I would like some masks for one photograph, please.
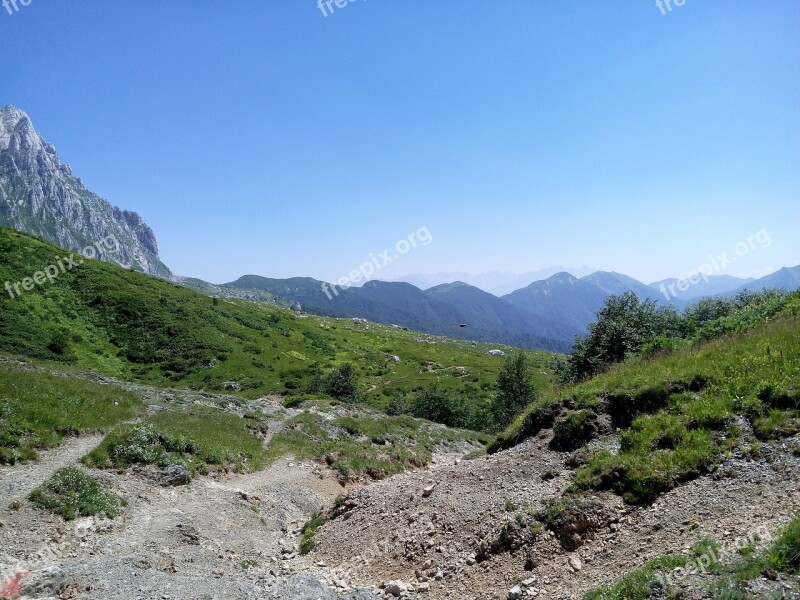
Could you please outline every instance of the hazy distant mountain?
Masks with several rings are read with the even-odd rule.
[[[395,324],[426,333],[476,341],[490,341],[523,347],[566,351],[569,338],[564,336],[559,324],[509,305],[492,295],[462,283],[449,289],[422,290],[408,283],[371,281],[358,288],[338,288],[335,295],[328,285],[326,294],[323,282],[309,278],[272,279],[249,275],[223,286],[238,289],[252,289],[264,291],[290,303],[298,302],[303,310],[329,316],[358,317],[385,324]]]
[[[650,299],[665,303],[666,299],[663,295],[659,295],[658,291],[631,277],[619,273],[599,271],[580,279],[583,281],[591,284],[597,287],[603,291],[608,295],[620,295],[632,290],[635,293],[642,299]]]
[[[776,272],[756,280],[751,280],[743,286],[725,294],[725,296],[732,296],[743,290],[759,291],[763,289],[782,289],[788,291],[794,291],[800,289],[800,265],[793,267],[785,267]]]
[[[545,315],[539,315],[511,304],[504,300],[475,287],[462,282],[449,283],[425,290],[425,296],[456,306],[464,322],[469,328],[474,327],[534,333],[538,336],[568,341],[571,332],[565,331],[562,323]]]
[[[496,296],[501,296],[526,286],[533,282],[542,280],[560,272],[567,272],[576,277],[581,277],[592,273],[596,270],[585,266],[578,268],[568,268],[557,266],[521,274],[496,271],[476,275],[459,272],[425,273],[411,274],[391,280],[410,283],[424,290],[440,285],[457,282],[464,282]]]
[[[24,112],[12,106],[0,108],[0,224],[31,234],[75,252],[96,244],[96,258],[159,276],[168,277],[171,271],[160,261],[155,235],[137,213],[119,209],[87,189],[79,177],[74,176],[69,165],[61,162],[54,146],[43,139]],[[119,246],[97,244],[112,235]]]
[[[672,290],[675,292],[674,297],[682,301],[686,301],[703,297],[723,294],[737,289],[755,280],[751,278],[747,279],[739,278],[727,275],[713,275],[708,277],[708,282],[701,278],[696,284],[691,285],[684,291],[680,291],[677,286],[679,280],[675,278],[669,278],[649,284],[649,286],[657,291],[659,296],[664,300],[665,296],[661,286],[663,285],[669,296],[674,296],[669,289],[669,285],[673,286]]]
[[[503,299],[516,306],[527,309],[535,314],[561,323],[564,328],[578,334],[584,332],[588,324],[594,321],[595,316],[609,294],[597,286],[579,279],[567,273],[559,273],[543,281],[535,282],[524,288],[503,296]]]
[[[583,335],[608,296],[632,291],[642,298],[653,299],[665,305],[665,299],[658,289],[658,284],[646,285],[631,277],[613,272],[596,272],[579,279],[563,271],[544,280],[534,282],[500,298],[464,282],[453,282],[439,285],[423,290],[407,282],[370,281],[359,288],[339,289],[335,295],[330,286],[312,278],[272,279],[250,275],[222,287],[240,296],[249,289],[265,292],[287,304],[298,302],[304,310],[331,316],[361,317],[380,323],[401,325],[418,331],[464,339],[491,341],[524,347],[565,351],[577,335]],[[746,284],[749,289],[780,288],[791,290],[800,288],[800,267],[794,267]],[[732,283],[746,281],[726,276],[712,277],[702,289],[710,291],[729,287]],[[675,308],[682,309],[694,298],[678,297],[671,302]]]

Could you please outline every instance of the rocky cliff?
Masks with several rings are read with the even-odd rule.
[[[160,261],[156,239],[152,230],[137,213],[119,209],[86,188],[80,178],[74,176],[69,165],[61,162],[54,146],[43,139],[24,112],[12,105],[0,109],[0,224],[34,235],[76,252],[88,246],[97,244],[99,259],[160,277],[170,277],[170,270]],[[118,244],[98,244],[112,236]]]

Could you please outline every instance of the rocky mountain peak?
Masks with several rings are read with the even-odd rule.
[[[137,213],[115,207],[86,188],[80,178],[74,177],[70,166],[61,162],[56,148],[41,136],[26,113],[15,106],[7,105],[0,110],[0,224],[40,237],[76,252],[88,246],[113,237],[117,242],[117,249],[102,248],[97,255],[100,259],[162,277],[170,276],[169,269],[160,261],[156,239],[152,230]]]

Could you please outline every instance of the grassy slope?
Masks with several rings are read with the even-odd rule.
[[[348,479],[366,476],[378,479],[414,467],[426,466],[436,448],[462,451],[487,441],[487,435],[456,429],[405,416],[391,417],[362,405],[345,405],[329,400],[306,401],[304,411],[277,410],[262,401],[202,393],[192,401],[175,402],[173,390],[165,390],[163,397],[154,398],[147,386],[130,393],[114,385],[102,385],[70,373],[51,372],[12,361],[0,361],[0,464],[23,462],[37,457],[37,450],[55,447],[65,437],[90,432],[109,432],[103,441],[83,459],[86,465],[102,468],[123,468],[133,465],[186,466],[192,474],[221,470],[244,472],[258,470],[286,454],[322,461]],[[277,429],[266,444],[264,434]]]
[[[25,358],[33,366],[0,360],[0,464],[35,458],[37,450],[56,446],[63,437],[91,431],[110,431],[104,442],[84,459],[92,466],[122,467],[134,464],[185,465],[195,472],[220,469],[255,470],[289,452],[307,458],[325,459],[344,475],[380,477],[427,463],[436,447],[479,443],[480,433],[453,430],[410,417],[389,418],[364,406],[342,407],[324,399],[304,403],[310,411],[289,419],[266,447],[262,441],[267,418],[252,399],[274,391],[287,392],[286,381],[300,389],[310,379],[311,365],[318,362],[323,370],[349,360],[356,364],[367,401],[380,408],[394,390],[410,390],[435,382],[453,390],[469,385],[473,392],[488,397],[503,359],[487,355],[488,345],[473,345],[350,320],[301,315],[257,302],[215,300],[168,282],[95,261],[89,261],[18,297],[0,296],[0,351]],[[0,283],[20,281],[56,262],[64,252],[35,238],[0,228]],[[185,387],[240,395],[241,403],[222,396],[216,406],[182,408],[169,402],[153,413],[144,392],[127,392],[113,385],[100,385],[78,375],[86,369],[155,386]],[[527,353],[541,370],[551,362],[548,352]],[[550,380],[548,374],[536,373],[542,386]],[[319,415],[335,411],[330,423]],[[398,364],[389,359],[394,353],[402,358]]]
[[[63,377],[37,372],[26,372],[0,364],[0,464],[27,460],[36,457],[37,450],[52,447],[58,444],[64,436],[109,429],[121,421],[132,418],[144,408],[139,398],[114,386],[102,385],[83,380]]]
[[[622,436],[620,453],[599,452],[590,456],[586,465],[576,472],[576,488],[613,489],[632,502],[648,501],[681,482],[713,469],[725,454],[743,442],[742,420],[752,426],[757,437],[763,440],[790,435],[800,430],[800,294],[794,294],[788,306],[778,317],[751,329],[650,360],[638,360],[614,366],[609,371],[583,383],[549,390],[492,443],[492,451],[514,445],[544,427],[568,428],[577,415],[584,416],[589,411],[610,417]]]
[[[84,264],[59,275],[53,284],[48,282],[12,300],[6,292],[0,293],[0,352],[61,363],[155,385],[185,386],[212,391],[227,391],[253,398],[269,392],[287,392],[286,384],[299,391],[310,378],[310,366],[317,361],[324,369],[352,360],[373,406],[385,405],[393,389],[411,390],[436,381],[453,390],[471,383],[472,393],[488,398],[502,360],[485,354],[492,345],[453,341],[376,325],[355,324],[352,320],[299,315],[285,309],[243,300],[213,299],[174,284],[88,259]],[[55,256],[65,256],[64,250],[9,229],[0,229],[0,283],[19,281],[55,262]],[[540,387],[548,385],[551,353],[530,351]],[[401,363],[391,362],[390,355],[399,355]],[[466,367],[466,373],[456,371],[456,366]]]

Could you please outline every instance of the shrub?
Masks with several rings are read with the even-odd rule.
[[[33,490],[28,498],[35,504],[60,515],[67,520],[71,520],[81,516],[91,516],[102,514],[109,518],[116,517],[120,507],[125,505],[124,500],[115,494],[104,490],[98,482],[83,470],[77,467],[67,467],[56,471],[53,475],[44,485]]]
[[[620,362],[630,355],[643,349],[644,345],[658,337],[677,337],[679,317],[672,308],[657,308],[654,300],[641,300],[631,291],[618,296],[614,295],[609,297],[597,315],[596,321],[590,325],[588,337],[578,339],[573,346],[566,369],[562,369],[562,376],[567,382],[585,379],[603,370],[613,363]]]
[[[413,403],[412,411],[414,416],[450,426],[456,426],[459,420],[456,404],[450,393],[445,389],[440,386],[434,385],[424,388],[416,393]]]
[[[506,359],[497,378],[497,394],[492,409],[496,424],[503,427],[509,424],[517,414],[521,412],[535,400],[535,391],[532,379],[530,366],[524,354],[517,352],[510,357]]]
[[[358,382],[354,366],[350,363],[346,363],[334,369],[328,376],[325,382],[325,392],[332,397],[340,400],[352,402],[356,400],[358,392]]]

